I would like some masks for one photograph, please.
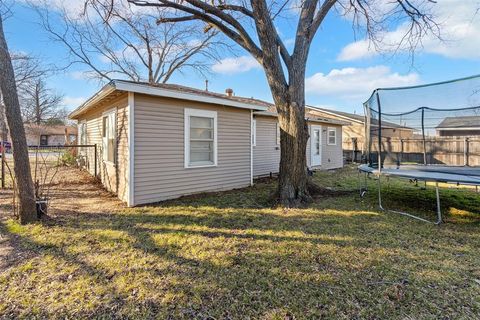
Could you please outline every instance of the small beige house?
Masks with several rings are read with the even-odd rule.
[[[59,125],[36,124],[30,123],[24,124],[26,136],[28,146],[62,146],[73,143],[77,136],[77,129],[75,126]]]
[[[105,86],[96,94],[70,114],[71,119],[77,120],[79,143],[83,145],[96,144],[99,148],[97,154],[97,172],[104,186],[130,206],[152,203],[196,193],[218,191],[245,187],[253,184],[254,177],[278,171],[279,149],[275,114],[262,113],[273,105],[263,101],[233,96],[230,90],[222,94],[175,85],[160,84],[156,85],[118,80],[114,80]],[[330,120],[319,127],[321,162],[313,167],[329,168],[341,166],[341,124]],[[88,170],[93,174],[94,153],[81,149],[81,154],[86,162]],[[335,128],[335,145],[328,145],[326,136]],[[311,121],[314,135],[317,121]],[[338,154],[333,155],[333,150],[338,150]]]
[[[306,117],[308,125],[310,138],[307,144],[307,149],[306,154],[308,167],[313,170],[320,169],[328,170],[343,167],[342,136],[342,126],[350,124],[348,122],[332,119],[316,117],[307,113]],[[280,150],[280,131],[276,113],[271,111],[254,111],[253,125],[254,135],[252,138],[253,150],[253,173],[255,177],[265,176],[274,174],[279,172]]]

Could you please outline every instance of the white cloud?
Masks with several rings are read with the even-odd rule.
[[[364,40],[360,40],[362,41],[357,41],[349,44],[345,47],[341,51],[337,58],[338,61],[350,61],[370,57],[375,55],[376,53],[374,49],[370,47],[368,41]]]
[[[477,15],[477,10],[480,6],[480,1],[475,1],[444,0],[432,5],[432,9],[435,19],[440,25],[442,38],[446,41],[441,41],[432,35],[425,36],[422,42],[422,48],[418,48],[423,52],[438,54],[446,57],[453,58],[480,59],[480,36],[480,20]],[[337,58],[340,61],[348,61],[371,57],[378,54],[367,40],[361,40],[349,44],[343,48]],[[397,29],[380,35],[384,44],[381,49],[387,51],[394,50],[402,37],[406,31],[407,25],[400,25]]]
[[[212,70],[217,73],[226,74],[232,74],[246,72],[251,70],[261,68],[260,64],[251,56],[242,56],[236,57],[226,58],[221,60],[212,66]]]
[[[83,97],[77,97],[65,96],[62,102],[62,104],[68,108],[69,109],[73,109],[79,106],[87,100],[87,98]]]
[[[306,91],[311,94],[322,96],[333,96],[348,99],[366,99],[374,89],[381,87],[404,86],[418,84],[420,81],[418,74],[414,73],[409,73],[404,75],[394,72],[387,66],[380,65],[378,66],[363,68],[353,68],[333,69],[327,74],[317,73],[306,79]]]

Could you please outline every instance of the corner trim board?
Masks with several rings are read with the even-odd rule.
[[[134,153],[135,155],[134,136],[134,122],[135,117],[134,114],[135,110],[134,106],[135,102],[134,92],[128,92],[128,129],[129,163],[128,191],[128,197],[127,206],[131,207],[135,206],[134,187],[134,179],[135,175],[134,168],[135,160]]]

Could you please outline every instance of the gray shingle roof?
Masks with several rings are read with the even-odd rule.
[[[476,128],[480,127],[480,116],[462,116],[460,117],[448,117],[444,118],[442,122],[436,127],[437,129],[444,128],[459,128],[457,129],[466,128]]]

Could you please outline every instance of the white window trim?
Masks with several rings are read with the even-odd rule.
[[[115,162],[117,154],[117,150],[114,150],[114,161],[105,160],[104,157],[105,152],[103,149],[104,144],[103,141],[104,137],[103,136],[103,119],[105,116],[109,116],[110,114],[114,114],[114,122],[115,126],[114,131],[114,144],[116,147],[117,141],[117,107],[110,109],[102,113],[102,162],[109,165],[113,166],[117,166]]]
[[[327,144],[330,145],[337,145],[337,131],[335,127],[328,127],[327,134]],[[330,132],[335,132],[334,139],[335,137],[335,141],[334,143],[330,143]]]
[[[85,145],[89,143],[86,141],[83,143],[82,139],[82,135],[85,135],[85,140],[86,140],[88,140],[87,131],[87,121],[85,120],[83,120],[79,122],[78,139],[78,144],[83,145],[81,144],[85,144]]]
[[[278,121],[276,124],[276,145],[280,145],[280,127]]]
[[[212,111],[197,109],[185,108],[184,113],[184,168],[195,168],[216,167],[218,163],[217,155],[218,153],[217,148],[218,140],[217,111]],[[190,164],[190,116],[206,117],[214,119],[214,127],[213,125],[214,133],[214,148],[213,152],[214,162],[213,164],[199,165],[194,165]]]
[[[256,140],[257,136],[256,131],[256,119],[252,119],[252,124],[251,122],[252,126],[251,129],[252,133],[251,136],[252,142],[252,146],[256,146]]]

